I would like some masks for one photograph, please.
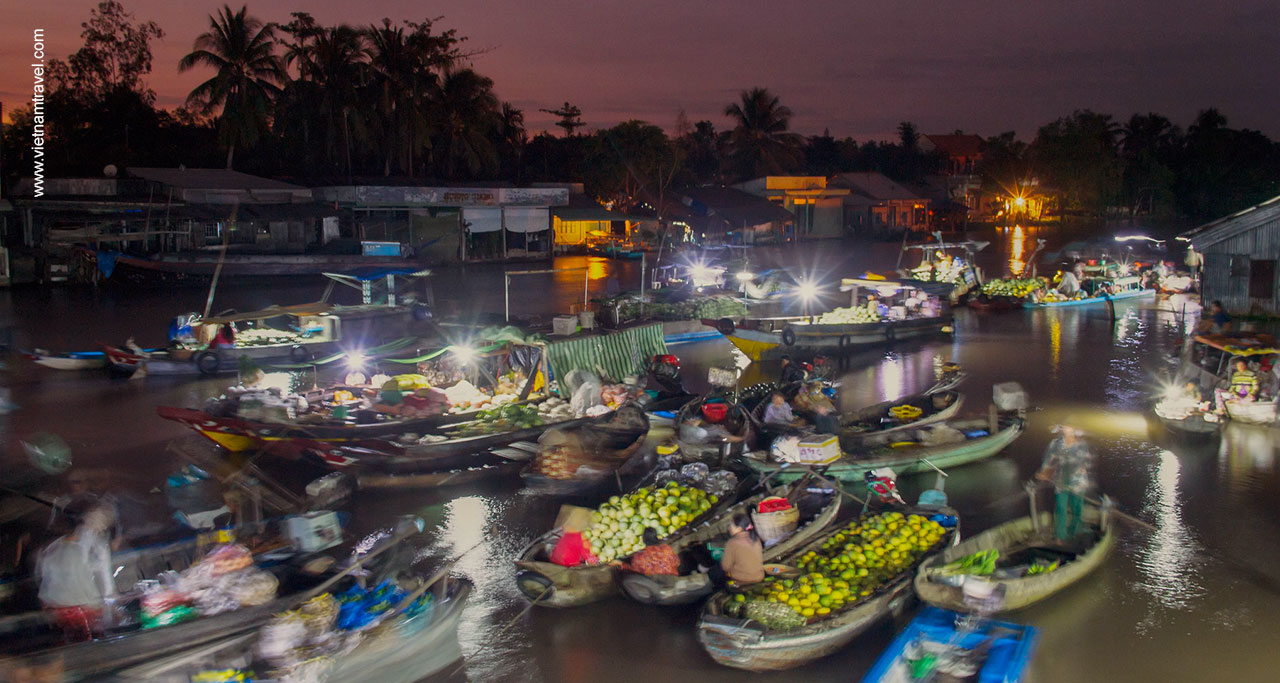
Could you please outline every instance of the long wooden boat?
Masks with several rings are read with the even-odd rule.
[[[255,450],[265,445],[280,441],[339,443],[348,443],[395,437],[407,433],[427,433],[442,427],[476,419],[479,411],[410,418],[391,418],[363,424],[349,421],[312,424],[299,421],[270,422],[239,417],[213,415],[205,411],[167,406],[157,406],[157,413],[160,417],[180,423],[229,451],[236,452]]]
[[[523,595],[538,606],[558,608],[576,607],[601,600],[618,593],[617,577],[619,566],[609,563],[568,567],[549,562],[552,552],[562,536],[562,530],[554,529],[537,538],[522,551],[516,563],[516,584]],[[661,540],[674,546],[696,529],[710,523],[727,510],[737,509],[733,506],[736,495],[721,500],[681,529]],[[634,490],[652,479],[647,477],[629,490]]]
[[[1079,581],[1102,565],[1114,549],[1115,539],[1113,528],[1099,508],[1086,504],[1082,527],[1088,532],[1088,541],[1078,545],[1065,546],[1055,541],[1053,535],[1054,521],[1051,512],[1039,512],[1036,520],[1029,516],[1010,521],[971,537],[922,563],[915,578],[915,590],[921,599],[934,606],[955,610],[966,610],[961,587],[942,581],[938,571],[948,563],[980,551],[996,549],[1003,560],[1028,558],[1040,554],[1062,561],[1053,571],[1024,576],[1002,577],[993,576],[990,580],[1004,585],[1006,591],[1001,611],[1017,610],[1043,600]]]
[[[904,611],[912,597],[912,582],[918,563],[888,579],[870,594],[821,619],[797,628],[785,630],[766,629],[756,622],[725,616],[724,606],[733,596],[724,590],[712,596],[704,606],[697,628],[697,636],[701,645],[716,662],[725,666],[753,671],[782,670],[797,667],[838,651],[868,628],[891,614]],[[843,527],[838,527],[820,536],[782,559],[781,564],[795,566],[806,552],[820,549],[823,543]],[[956,530],[952,527],[923,559],[955,542]],[[926,514],[934,514],[938,510],[929,510]]]
[[[1157,290],[1142,288],[1140,278],[1133,276],[1116,278],[1086,278],[1086,283],[1081,283],[1087,287],[1090,280],[1099,279],[1105,279],[1121,289],[1111,294],[1095,294],[1090,296],[1059,301],[1027,301],[1022,304],[1024,308],[1032,309],[1087,305],[1134,298],[1155,297]]]
[[[421,263],[396,257],[349,255],[274,255],[228,254],[221,261],[221,277],[231,277],[237,280],[330,273],[355,273],[373,268],[390,269],[420,269]],[[207,287],[219,265],[218,254],[202,252],[166,255],[144,258],[120,255],[114,259],[114,268],[108,277],[110,283],[140,286],[194,286]]]
[[[753,361],[775,360],[786,354],[812,354],[835,355],[849,353],[868,346],[932,337],[951,332],[953,320],[949,312],[943,316],[856,324],[807,324],[807,318],[800,316],[773,318],[747,318],[736,322],[726,319],[703,322],[717,328],[727,339]]]
[[[538,493],[558,495],[589,495],[594,491],[610,484],[619,487],[624,473],[630,478],[637,474],[645,477],[653,467],[648,456],[653,452],[643,453],[641,449],[647,438],[650,427],[647,415],[639,405],[630,402],[622,405],[610,415],[577,426],[569,430],[578,434],[584,460],[573,474],[567,478],[551,476],[535,471],[537,462],[530,462],[520,474],[527,488]]]
[[[432,443],[416,442],[408,445],[389,438],[361,440],[351,443],[331,443],[315,440],[300,440],[296,442],[302,452],[312,457],[324,467],[338,471],[355,471],[361,474],[405,474],[441,472],[499,463],[501,459],[486,453],[517,442],[535,440],[549,429],[573,429],[608,423],[610,416],[580,418],[494,433],[455,437]],[[447,437],[450,428],[466,426],[462,422],[439,430]]]
[[[1037,630],[1029,626],[1007,622],[984,620],[958,628],[957,623],[967,617],[960,613],[929,607],[920,612],[890,644],[862,679],[862,683],[914,683],[922,679],[913,670],[913,656],[918,661],[921,655],[937,655],[942,658],[961,658],[970,662],[976,674],[975,680],[988,683],[1020,683],[1026,680],[1038,637]]]
[[[825,467],[825,476],[844,482],[862,482],[866,472],[885,467],[893,469],[899,476],[968,464],[995,456],[1015,440],[1025,428],[1025,422],[1020,417],[1002,417],[994,434],[990,430],[990,422],[984,419],[962,419],[938,423],[955,429],[966,435],[965,441],[924,446],[910,430],[865,435],[854,445],[857,450],[848,450],[842,442],[842,458]],[[754,458],[744,458],[749,467],[761,475],[789,482],[802,476],[811,468],[804,465],[770,462]]]
[[[57,370],[76,371],[99,369],[106,367],[108,361],[102,351],[77,351],[61,353],[54,353],[41,349],[37,349],[23,354],[37,365]]]
[[[801,512],[799,526],[792,534],[764,549],[763,556],[764,563],[773,563],[805,544],[822,532],[837,517],[842,497],[819,480],[800,480],[787,489],[759,494],[735,505],[671,542],[672,549],[679,555],[706,543],[727,537],[733,516],[739,511],[753,511],[760,501],[771,495],[783,495],[794,500]],[[644,604],[673,605],[690,604],[713,593],[714,585],[707,574],[695,571],[676,575],[660,575],[648,576],[632,572],[621,572],[618,581],[623,592],[631,598]]]

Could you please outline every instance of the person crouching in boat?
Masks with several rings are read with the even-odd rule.
[[[70,643],[90,640],[103,629],[104,610],[116,591],[111,569],[111,552],[107,533],[114,523],[111,505],[98,501],[87,501],[83,504],[67,506],[66,515],[76,525],[71,532],[58,538],[40,552],[37,562],[37,575],[40,581],[38,596],[43,607],[51,613],[52,619]]]
[[[1060,434],[1048,446],[1042,465],[1036,476],[1037,480],[1053,482],[1055,489],[1055,538],[1061,541],[1070,541],[1078,534],[1082,520],[1084,496],[1093,485],[1093,456],[1083,439],[1081,431],[1069,426],[1060,425],[1053,429]]]
[[[869,470],[865,473],[864,477],[871,500],[881,505],[906,505],[896,489],[895,472],[890,468],[885,467],[873,470]]]
[[[550,556],[550,561],[555,564],[568,567],[598,563],[598,559],[591,550],[588,543],[583,537],[582,532],[590,527],[590,511],[584,508],[572,507],[566,512],[560,525],[562,533]]]
[[[725,585],[730,581],[738,585],[753,584],[762,581],[765,575],[763,563],[763,546],[748,512],[740,511],[735,513],[730,523],[730,537],[724,547],[724,552],[719,565],[710,569],[709,575],[717,585]]]
[[[1236,370],[1232,374],[1227,389],[1215,389],[1215,400],[1216,414],[1220,416],[1225,414],[1227,401],[1252,401],[1257,397],[1259,386],[1258,377],[1248,366],[1244,359],[1236,360],[1235,366]]]
[[[795,416],[791,407],[781,393],[775,391],[770,397],[770,403],[767,407],[764,413],[764,423],[768,425],[777,425],[781,426],[792,425],[796,425],[800,422]]]

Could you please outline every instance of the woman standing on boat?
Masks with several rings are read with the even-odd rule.
[[[1093,456],[1082,437],[1082,432],[1070,426],[1059,426],[1054,428],[1060,434],[1048,446],[1042,466],[1036,475],[1037,479],[1053,482],[1055,489],[1055,537],[1060,541],[1071,541],[1078,534],[1082,521],[1084,496],[1093,485]]]

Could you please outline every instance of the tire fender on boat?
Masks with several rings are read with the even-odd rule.
[[[786,346],[794,346],[796,342],[796,334],[793,328],[789,327],[786,327],[781,334],[782,343]]]
[[[218,372],[220,364],[220,357],[216,351],[206,350],[197,355],[194,360],[197,368],[202,375],[214,375]]]
[[[555,594],[555,584],[551,579],[539,572],[528,569],[522,569],[516,573],[516,584],[522,594],[532,601],[544,597],[549,597]]]
[[[838,344],[839,348],[843,349],[848,348],[851,344],[851,339],[849,335],[842,335],[839,339]]]
[[[631,597],[642,604],[656,604],[658,597],[659,587],[655,581],[641,574],[627,573],[621,579],[623,590]]]
[[[732,335],[736,328],[734,322],[728,318],[721,318],[716,322],[715,327],[722,335],[727,336]]]
[[[896,330],[891,324],[886,327],[885,336],[888,341],[895,341],[896,337]]]
[[[311,361],[313,358],[313,354],[307,349],[301,345],[295,343],[290,350],[290,358],[293,363],[305,363]]]

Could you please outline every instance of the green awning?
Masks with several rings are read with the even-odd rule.
[[[576,369],[583,369],[593,371],[612,381],[620,381],[628,376],[638,376],[643,375],[647,359],[667,352],[663,336],[661,323],[653,323],[606,335],[592,335],[580,338],[551,342],[548,347],[548,357],[554,378],[559,378]]]

